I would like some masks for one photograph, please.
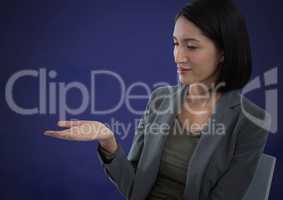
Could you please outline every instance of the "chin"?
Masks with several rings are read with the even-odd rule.
[[[180,77],[179,78],[179,82],[185,85],[188,85],[193,83],[193,81]]]

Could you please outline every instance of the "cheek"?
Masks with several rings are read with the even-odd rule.
[[[193,65],[195,70],[194,70],[197,74],[201,74],[206,75],[212,73],[216,68],[217,67],[216,56],[214,52],[208,51],[203,50],[195,53],[191,56],[191,61]]]
[[[173,54],[175,61],[176,59],[176,51],[174,47]]]

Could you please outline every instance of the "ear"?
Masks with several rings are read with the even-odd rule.
[[[222,50],[220,53],[219,63],[225,62],[224,61],[224,52]]]

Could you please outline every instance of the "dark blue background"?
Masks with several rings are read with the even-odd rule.
[[[113,70],[123,77],[127,86],[138,80],[151,85],[157,82],[164,81],[176,85],[176,72],[173,60],[172,43],[172,34],[175,14],[187,1],[182,0],[168,1],[163,0],[147,1],[116,1],[112,0],[98,1],[51,1],[34,0],[1,2],[1,45],[0,49],[1,61],[1,121],[0,144],[0,200],[29,199],[79,200],[96,199],[123,199],[111,183],[106,178],[96,156],[96,142],[84,143],[68,142],[46,137],[41,134],[47,129],[56,129],[57,114],[23,116],[15,113],[8,106],[4,97],[4,87],[9,77],[14,73],[20,70],[45,68],[58,71],[58,75],[54,82],[63,82],[79,81],[90,87],[90,71],[101,69]],[[282,16],[280,0],[265,1],[261,0],[236,0],[237,4],[246,18],[251,39],[253,54],[253,76],[261,75],[265,71],[279,65],[279,73],[282,62]],[[282,124],[280,124],[278,133],[270,135],[265,152],[275,156],[279,159],[277,163],[271,191],[270,200],[280,200],[283,168],[280,162],[283,155],[282,138]],[[38,85],[34,78],[22,79],[16,87],[14,95],[19,104],[26,107],[31,107],[38,104]],[[97,106],[104,108],[110,107],[119,97],[119,89],[112,80],[100,78],[97,90]],[[131,122],[139,116],[130,114],[124,105],[120,110],[111,115],[99,115],[91,114],[89,109],[79,116],[68,115],[68,118],[74,118],[107,121],[112,117],[122,122]],[[79,94],[74,91],[68,100],[68,104],[74,107],[80,105],[81,98]],[[250,95],[251,99],[263,108],[263,92],[259,90]],[[126,151],[130,148],[134,129],[131,135],[124,140],[120,140]],[[135,108],[144,109],[146,100],[135,102]]]

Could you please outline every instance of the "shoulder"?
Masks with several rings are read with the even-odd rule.
[[[171,99],[180,87],[178,85],[174,86],[170,85],[164,85],[166,86],[161,86],[154,89],[152,92],[148,102],[148,107],[150,110],[159,108],[159,107],[164,100],[167,99]]]
[[[241,111],[241,115],[244,117],[254,116],[255,118],[263,120],[266,116],[267,118],[267,112],[261,107],[256,104],[246,97],[245,96],[241,96],[240,99],[241,99],[240,103]]]
[[[236,107],[239,113],[239,132],[245,135],[247,134],[251,136],[254,135],[254,137],[260,133],[266,133],[260,135],[262,136],[267,134],[269,129],[270,129],[271,121],[270,115],[262,108],[243,95],[239,94],[239,103]]]
[[[159,96],[168,95],[174,94],[178,89],[178,86],[176,85],[164,85],[166,86],[161,86],[154,89],[151,94],[151,99],[153,99]]]

